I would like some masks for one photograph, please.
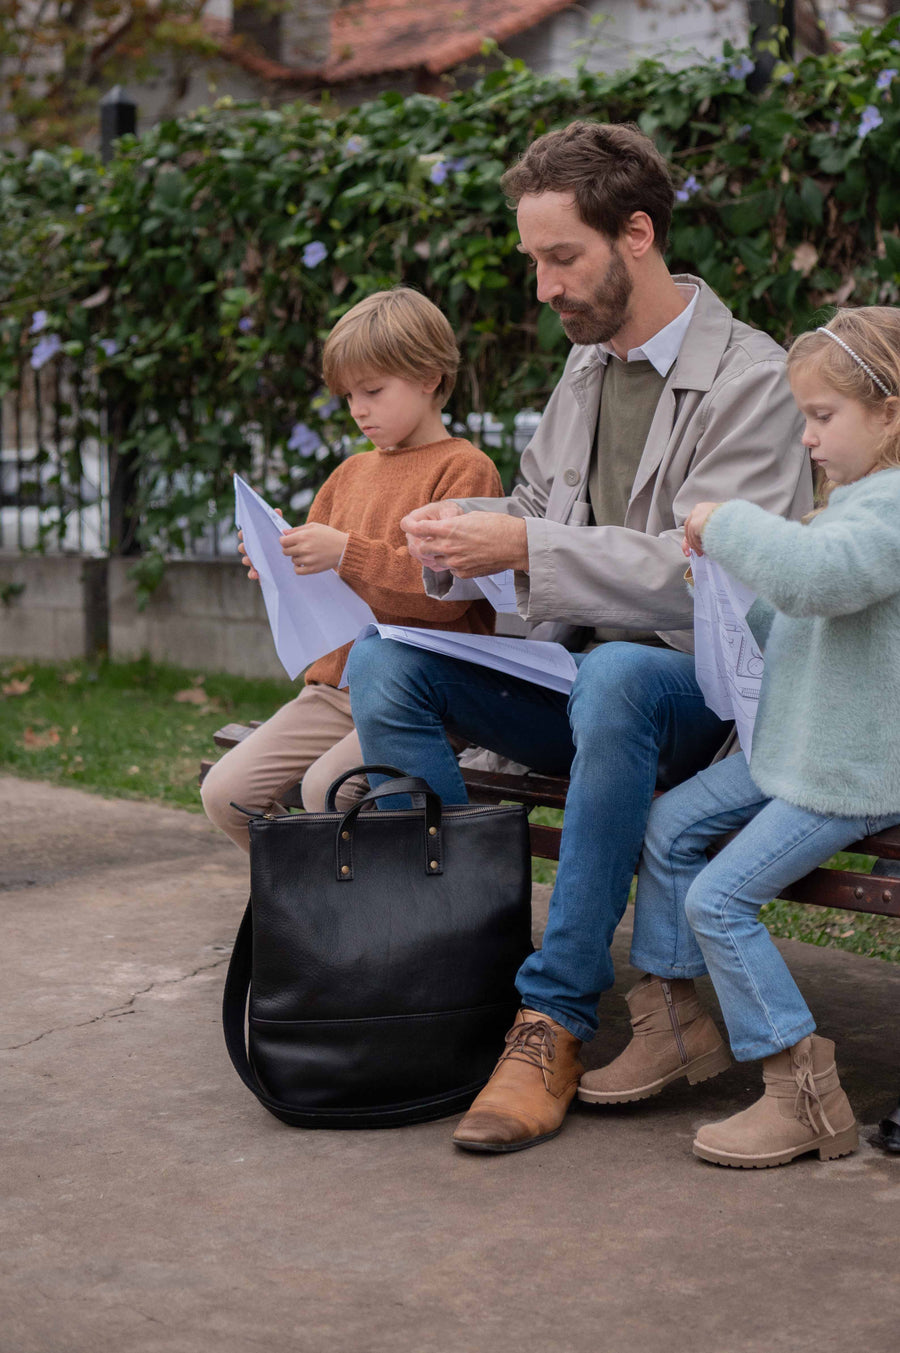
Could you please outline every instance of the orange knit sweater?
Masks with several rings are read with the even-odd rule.
[[[494,632],[494,610],[487,601],[444,602],[427,597],[423,589],[421,565],[410,556],[399,522],[406,513],[429,502],[450,498],[500,496],[503,490],[493,461],[465,439],[450,438],[415,448],[375,449],[349,457],[330,475],[315,497],[306,520],[326,524],[349,534],[338,574],[371,607],[379,622],[485,634]],[[315,661],[306,672],[305,682],[337,686],[349,651],[349,644]]]

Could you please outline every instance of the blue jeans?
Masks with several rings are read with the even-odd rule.
[[[752,781],[745,757],[740,753],[710,767],[658,799],[651,809],[639,872],[631,962],[637,967],[665,978],[691,978],[709,971],[718,997],[735,1057],[741,1062],[769,1056],[791,1046],[816,1028],[811,1014],[759,915],[761,906],[777,897],[781,890],[853,842],[900,821],[900,815],[878,818],[825,816],[764,795]],[[741,833],[710,861],[706,848],[723,834],[739,828]]]
[[[548,774],[570,774],[559,867],[541,950],[524,962],[516,982],[524,1005],[550,1016],[579,1038],[591,1039],[597,1030],[597,1001],[614,979],[609,943],[625,908],[657,779],[666,787],[680,782],[710,761],[729,728],[707,709],[695,680],[693,658],[667,649],[627,643],[606,643],[582,658],[570,698],[480,667],[372,636],[353,646],[348,665],[352,711],[366,761],[391,764],[428,780],[446,803],[465,803],[467,794],[445,730]]]

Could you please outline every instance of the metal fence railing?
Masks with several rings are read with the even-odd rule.
[[[80,373],[62,361],[38,372],[24,366],[17,388],[0,404],[0,550],[104,555],[111,549],[111,493],[115,488],[116,460],[111,433],[118,420],[98,411]],[[470,413],[465,424],[455,424],[453,430],[469,437],[485,449],[521,454],[539,421],[539,414],[527,409],[516,415],[512,432],[490,413]],[[208,523],[191,530],[180,557],[233,557],[238,541],[230,521],[218,519],[212,509]],[[191,490],[186,475],[177,484],[164,479],[153,485],[151,497],[158,499]]]

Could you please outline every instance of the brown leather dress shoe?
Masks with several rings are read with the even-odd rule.
[[[577,1057],[581,1042],[555,1021],[536,1011],[521,1009],[506,1037],[506,1046],[490,1079],[456,1129],[452,1139],[457,1146],[470,1151],[500,1153],[520,1150],[536,1145],[557,1135],[573,1098],[583,1069]]]

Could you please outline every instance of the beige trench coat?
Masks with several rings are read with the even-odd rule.
[[[588,526],[587,483],[605,367],[594,347],[574,347],[534,437],[521,456],[522,481],[507,499],[461,499],[463,509],[507,513],[526,519],[530,573],[516,575],[518,608],[532,638],[554,639],[577,648],[585,627],[610,626],[656,633],[677,650],[692,652],[692,602],[684,580],[686,562],[680,548],[684,521],[694,503],[741,497],[790,518],[800,517],[813,506],[809,458],[799,439],[802,425],[785,376],[783,350],[772,338],[738,321],[705,283],[685,274],[673,280],[698,286],[700,295],[682,346],[661,394],[635,478],[623,526]],[[478,594],[471,581],[425,570],[428,594],[455,600]]]

